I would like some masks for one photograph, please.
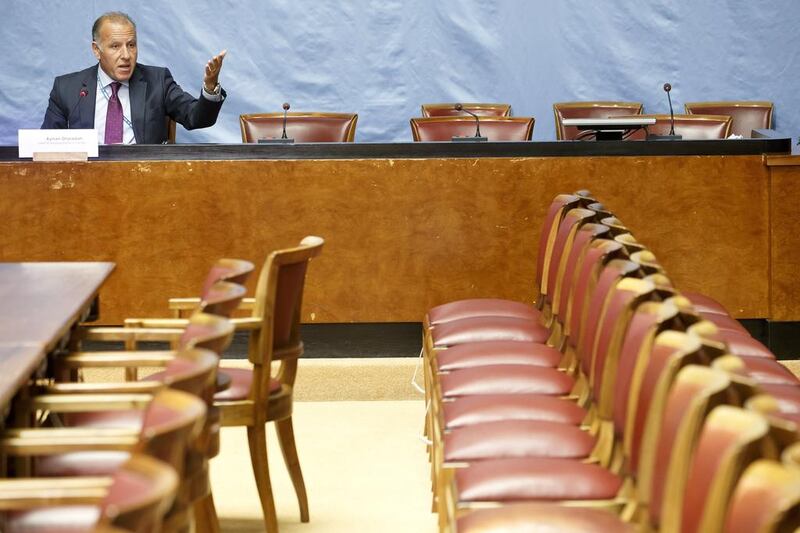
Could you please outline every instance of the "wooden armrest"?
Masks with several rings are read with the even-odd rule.
[[[180,329],[181,331],[187,327],[189,323],[189,319],[179,318],[127,318],[124,322],[126,327],[138,329]],[[141,339],[145,341],[150,339]]]
[[[96,428],[88,430],[81,428],[60,428],[56,429],[44,428],[36,430],[27,430],[31,432],[43,432],[38,436],[28,436],[0,438],[0,449],[5,455],[22,456],[33,456],[59,454],[83,451],[135,451],[140,442],[139,428],[129,430],[126,435],[117,431],[106,432],[100,431]],[[70,429],[78,430],[70,433]]]
[[[83,340],[109,342],[129,342],[160,341],[167,342],[176,340],[183,334],[185,326],[175,326],[171,328],[163,327],[159,328],[153,327],[85,327],[79,328],[78,333],[80,339]]]
[[[149,404],[153,396],[149,394],[132,394],[107,395],[102,394],[58,395],[41,395],[30,399],[31,406],[35,409],[66,413],[75,412],[122,410],[141,409]]]
[[[8,479],[0,479],[0,510],[11,510],[58,505],[93,505],[100,504],[106,496],[113,481],[110,476],[88,476],[84,477]]]
[[[75,352],[59,359],[60,364],[68,368],[116,368],[149,366],[156,367],[162,367],[176,358],[176,352],[168,350],[162,351],[135,351],[131,352],[117,351],[83,352]]]
[[[261,318],[255,317],[246,317],[242,318],[233,318],[229,320],[233,324],[236,331],[247,331],[256,330],[260,329],[263,321]]]
[[[143,393],[153,395],[166,386],[165,384],[157,381],[145,381],[116,382],[112,383],[59,383],[48,385],[41,389],[42,393],[47,394],[115,394],[132,393],[136,394]]]
[[[201,299],[197,297],[186,297],[182,298],[170,298],[168,302],[168,308],[171,310],[191,310],[195,309],[200,305]],[[255,303],[255,298],[251,297],[247,297],[242,299],[237,309],[242,310],[252,310]]]

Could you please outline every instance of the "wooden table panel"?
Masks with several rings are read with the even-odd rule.
[[[772,278],[771,310],[770,315],[772,319],[780,321],[793,321],[800,320],[800,233],[797,222],[800,205],[800,155],[781,157],[770,156],[767,162],[771,170],[772,220],[774,220],[771,238]]]
[[[587,187],[634,230],[637,237],[657,254],[680,288],[705,291],[725,304],[737,317],[769,317],[769,216],[768,171],[760,156],[631,156],[627,157],[551,157],[424,159],[173,161],[61,163],[0,163],[0,209],[13,231],[3,236],[0,251],[4,260],[85,260],[117,262],[119,272],[103,289],[103,321],[113,324],[126,316],[164,316],[166,296],[197,294],[204,274],[215,259],[226,256],[246,258],[260,264],[271,249],[294,244],[307,233],[323,236],[327,242],[323,255],[313,263],[308,280],[303,321],[309,322],[352,322],[418,321],[429,306],[457,298],[489,295],[527,300],[532,299],[536,249],[541,224],[549,201],[557,194]]]

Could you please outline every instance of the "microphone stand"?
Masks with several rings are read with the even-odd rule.
[[[667,94],[670,112],[670,131],[668,135],[652,135],[648,133],[647,138],[649,140],[678,140],[682,139],[682,135],[676,135],[675,133],[674,126],[675,122],[673,108],[671,100],[670,92],[672,87],[670,83],[665,83],[663,88],[666,93]]]
[[[283,115],[282,128],[282,134],[280,138],[266,138],[258,139],[258,144],[292,144],[295,142],[294,138],[289,138],[287,135],[287,115],[290,105],[287,101],[282,107],[284,111]]]
[[[488,141],[488,138],[481,135],[480,128],[480,121],[478,116],[474,113],[468,110],[463,108],[462,104],[459,103],[454,106],[455,111],[462,111],[474,117],[476,125],[476,132],[474,136],[468,137],[453,136],[451,140],[454,142],[484,142]]]

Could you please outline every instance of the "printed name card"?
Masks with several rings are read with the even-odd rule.
[[[88,157],[98,157],[98,138],[96,129],[56,129],[52,130],[40,129],[19,129],[18,138],[19,158],[32,157],[36,160],[84,160]]]

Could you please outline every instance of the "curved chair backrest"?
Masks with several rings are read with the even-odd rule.
[[[196,312],[201,312],[224,317],[230,317],[231,313],[237,309],[242,299],[246,293],[245,287],[236,283],[224,281],[218,281],[211,286],[204,294],[198,307]]]
[[[354,113],[296,112],[289,112],[287,116],[286,126],[287,136],[298,142],[353,142],[357,123],[358,115]],[[283,125],[283,113],[263,113],[261,114],[246,114],[240,115],[240,125],[243,143],[256,143],[261,139],[273,139],[282,137]]]
[[[773,532],[791,531],[791,526],[796,526],[800,512],[800,475],[796,469],[767,459],[761,459],[751,464],[742,476],[731,499],[724,527],[724,533]]]
[[[747,138],[751,138],[753,129],[767,129],[772,128],[772,121],[774,105],[768,101],[716,101],[712,102],[691,102],[684,105],[687,114],[727,115],[732,117],[732,133]]]
[[[415,118],[410,119],[413,141],[451,141],[453,137],[471,137],[476,135],[476,122],[474,118],[469,116],[441,116],[443,117]],[[487,137],[489,141],[531,141],[535,121],[534,117],[480,117],[479,121],[482,135]]]
[[[221,281],[226,281],[239,284],[244,285],[255,267],[251,262],[239,259],[223,258],[216,261],[209,271],[203,283],[200,295],[204,296],[214,283]]]
[[[563,127],[563,120],[570,118],[608,118],[627,115],[641,114],[643,109],[642,103],[634,102],[606,101],[587,101],[583,102],[562,102],[553,104],[557,140],[573,140],[581,133],[575,126]]]
[[[179,348],[204,348],[210,350],[219,356],[227,349],[230,344],[235,329],[232,323],[224,317],[207,313],[195,313],[189,318],[189,323],[181,336],[178,345]]]
[[[145,455],[135,454],[127,460],[112,478],[112,483],[101,505],[101,517],[98,525],[122,528],[126,531],[137,533],[160,531],[162,518],[170,507],[175,497],[179,479],[174,469],[162,462]]]
[[[725,139],[730,135],[732,120],[730,116],[718,115],[705,115],[675,114],[675,134],[682,136],[683,140],[696,140]],[[654,118],[656,123],[647,127],[647,133],[657,135],[665,135],[670,132],[671,118],[669,114],[656,114],[652,115],[638,115],[647,118]],[[640,129],[627,138],[631,140],[641,140],[645,138],[646,134],[644,129]]]
[[[461,103],[462,108],[471,112],[479,116],[484,116],[507,117],[512,116],[511,104],[495,103]],[[457,116],[469,115],[462,110],[455,109],[457,103],[430,103],[421,105],[421,117]]]

